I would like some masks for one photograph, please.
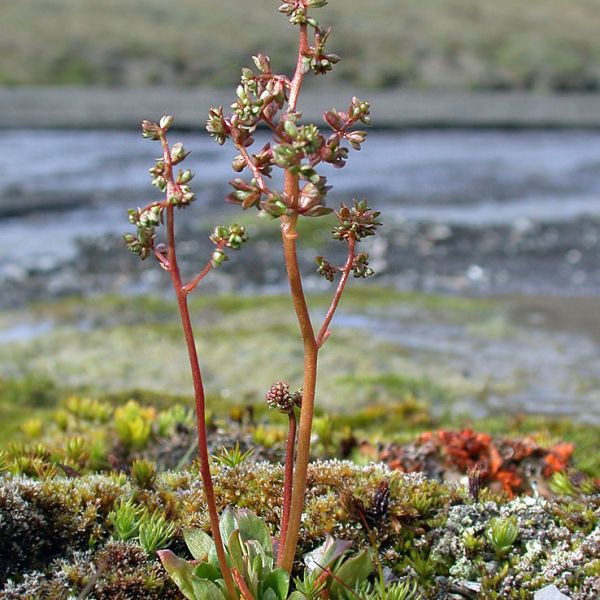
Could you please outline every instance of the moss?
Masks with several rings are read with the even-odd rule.
[[[94,552],[74,552],[67,558],[58,559],[52,563],[47,573],[35,572],[26,575],[20,583],[9,583],[3,591],[3,598],[9,600],[27,598],[51,598],[55,600],[66,600],[86,591],[86,596],[95,600],[128,600],[134,598],[143,598],[147,600],[169,600],[182,598],[177,588],[156,561],[148,561],[146,554],[139,545],[132,543],[110,541]]]
[[[482,494],[480,502],[472,502],[464,488],[424,479],[421,475],[405,475],[375,464],[363,468],[345,461],[323,461],[310,465],[304,520],[300,538],[300,552],[306,552],[320,543],[326,533],[353,541],[355,548],[372,544],[359,511],[380,511],[368,513],[382,560],[400,576],[418,575],[424,598],[433,598],[466,579],[481,583],[487,597],[510,598],[513,589],[525,598],[531,598],[535,589],[554,581],[573,598],[586,598],[597,577],[600,494],[568,499],[517,498],[513,500]],[[59,479],[43,482],[8,476],[0,482],[1,514],[0,555],[3,559],[3,578],[10,574],[17,579],[0,590],[3,597],[16,598],[27,591],[33,597],[66,597],[81,592],[97,569],[100,573],[90,598],[178,598],[155,558],[146,556],[136,541],[122,542],[111,540],[112,530],[107,516],[118,498],[133,497],[136,504],[168,516],[177,531],[171,547],[179,553],[185,552],[181,537],[183,526],[208,527],[201,483],[195,467],[189,471],[160,473],[149,488],[138,488],[122,476],[85,476],[74,480]],[[282,467],[269,464],[244,462],[234,468],[215,466],[215,487],[221,511],[227,505],[248,507],[264,518],[276,536],[281,508]],[[511,541],[510,553],[497,552],[489,541],[492,523],[513,522],[519,534]],[[374,504],[375,499],[387,487],[390,502]],[[566,565],[581,565],[581,569],[565,574]]]
[[[32,569],[45,565],[55,557],[60,556],[68,551],[87,548],[106,535],[106,530],[98,524],[121,492],[120,487],[107,479],[92,477],[84,481],[52,480],[35,482],[24,478],[12,478],[9,485],[0,485],[0,579],[25,568]]]

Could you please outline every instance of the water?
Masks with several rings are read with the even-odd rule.
[[[323,169],[334,187],[330,202],[365,196],[384,213],[386,226],[382,242],[373,251],[381,273],[394,285],[404,288],[460,292],[471,286],[477,293],[552,292],[597,293],[600,289],[600,132],[565,131],[446,131],[372,132],[360,154],[353,153],[345,170]],[[148,170],[158,147],[134,132],[98,131],[16,131],[0,132],[0,153],[18,160],[5,160],[0,175],[0,209],[3,216],[0,232],[0,281],[17,282],[70,269],[85,237],[88,248],[97,239],[99,247],[92,250],[95,263],[108,244],[120,253],[114,240],[126,227],[124,209],[158,198],[149,184]],[[228,211],[222,200],[233,175],[229,164],[235,153],[229,146],[219,147],[202,132],[177,135],[192,152],[188,165],[198,173],[194,185],[209,220],[215,212]],[[60,282],[48,281],[42,287],[62,290]],[[94,268],[111,272],[113,266],[96,264]],[[257,148],[265,141],[258,135]]]
[[[405,133],[372,132],[359,155],[354,152],[345,170],[325,169],[338,195],[369,194],[376,203],[382,203],[393,215],[416,219],[468,223],[510,222],[517,218],[572,218],[582,215],[600,215],[600,133],[572,131],[537,132],[465,131],[418,131]],[[127,203],[153,194],[146,173],[158,147],[133,132],[93,131],[12,131],[0,133],[0,151],[4,157],[17,157],[5,161],[0,176],[0,207],[11,214],[27,212],[32,207],[70,206],[64,198],[76,198],[79,203]],[[229,166],[234,153],[229,146],[219,147],[203,133],[174,135],[193,151],[188,163],[197,172],[196,189],[223,190],[233,174]],[[257,148],[265,141],[258,135]]]
[[[409,290],[496,295],[565,296],[559,311],[556,304],[542,311],[547,323],[541,327],[529,319],[541,315],[538,301],[519,312],[518,336],[491,336],[484,341],[465,326],[411,317],[380,322],[377,328],[427,364],[479,378],[504,381],[519,378],[520,385],[511,394],[487,398],[486,410],[505,406],[512,410],[583,414],[598,420],[597,392],[593,384],[582,391],[581,382],[596,382],[600,367],[600,319],[595,318],[595,304],[569,304],[568,295],[597,297],[600,293],[600,133],[579,131],[418,131],[410,132],[373,132],[360,154],[353,154],[345,170],[325,169],[333,187],[331,203],[365,195],[385,216],[385,227],[379,240],[368,249],[382,283]],[[0,150],[5,159],[0,175],[0,306],[17,306],[27,301],[76,293],[159,289],[169,283],[149,260],[143,266],[125,251],[118,237],[127,229],[125,209],[156,198],[147,172],[158,147],[133,132],[91,131],[0,131]],[[206,135],[173,135],[193,151],[188,165],[198,174],[193,184],[199,198],[193,217],[185,220],[182,249],[182,266],[196,265],[198,253],[206,251],[206,233],[194,228],[199,214],[213,223],[215,213],[237,214],[237,207],[227,207],[221,200],[228,190],[233,150],[217,146]],[[283,281],[277,241],[256,240],[251,250],[238,256],[207,284],[229,290],[242,279],[253,282],[254,289],[271,290]],[[0,334],[0,343],[26,342],[48,333],[52,323],[13,323]],[[372,329],[372,318],[347,315],[338,323],[345,328]],[[301,257],[307,273],[313,272],[313,248]],[[343,251],[338,243],[324,252],[330,258]],[[306,285],[311,289],[322,282],[309,277]]]

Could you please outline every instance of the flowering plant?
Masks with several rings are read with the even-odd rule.
[[[304,79],[310,71],[318,75],[330,71],[340,58],[326,49],[331,29],[322,27],[312,15],[312,10],[327,5],[326,0],[284,0],[279,9],[299,32],[297,63],[292,78],[273,72],[268,56],[261,54],[253,57],[255,69],[244,68],[230,115],[220,107],[210,108],[206,129],[219,145],[232,142],[237,152],[231,168],[240,175],[229,181],[233,191],[225,198],[245,210],[255,208],[260,215],[279,221],[287,277],[304,349],[304,376],[301,390],[291,394],[285,381],[276,383],[267,394],[267,402],[288,415],[290,424],[286,457],[283,514],[277,547],[276,566],[290,573],[296,553],[309,461],[319,352],[331,334],[330,326],[350,275],[361,279],[373,275],[367,253],[356,251],[360,241],[377,233],[379,213],[371,209],[365,200],[343,204],[336,211],[325,204],[330,187],[318,168],[323,164],[344,168],[351,149],[359,150],[367,135],[359,126],[370,124],[370,104],[353,97],[346,110],[328,109],[323,116],[329,132],[325,135],[315,123],[304,124],[296,106]],[[187,297],[207,274],[227,260],[226,249],[238,250],[247,239],[246,229],[237,225],[216,227],[211,238],[216,247],[205,267],[194,277],[184,283],[178,267],[174,224],[175,210],[188,207],[195,197],[189,185],[194,173],[187,169],[174,170],[189,155],[182,144],[169,145],[167,135],[174,118],[166,115],[157,123],[144,121],[142,127],[144,137],[161,142],[162,154],[150,171],[153,184],[164,193],[164,199],[130,212],[130,219],[138,232],[124,236],[129,248],[143,259],[153,255],[170,276],[177,297],[194,383],[198,432],[200,468],[206,494],[216,557],[228,595],[235,599],[240,588],[240,574],[231,570],[220,531],[207,451],[204,389],[187,302]],[[329,307],[319,328],[315,328],[309,311],[298,261],[298,223],[301,218],[318,218],[332,213],[337,217],[331,236],[346,245],[347,255],[344,265],[334,265],[322,256],[316,257],[317,272],[330,282],[339,279]],[[271,141],[253,153],[254,135],[260,125],[271,132]],[[270,182],[274,168],[283,171],[283,187],[279,190]],[[156,228],[165,222],[167,231],[166,244],[156,242]]]

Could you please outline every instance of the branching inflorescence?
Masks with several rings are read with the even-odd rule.
[[[284,510],[278,547],[277,564],[290,572],[295,557],[306,485],[314,408],[318,353],[331,334],[330,326],[350,275],[361,279],[372,275],[368,254],[357,252],[357,243],[377,232],[379,213],[370,209],[365,200],[353,201],[351,205],[342,204],[336,211],[326,206],[327,179],[317,171],[320,165],[327,164],[337,168],[344,168],[351,149],[359,150],[367,135],[359,126],[370,124],[370,104],[353,97],[346,111],[328,110],[322,115],[329,132],[325,135],[317,125],[303,122],[296,106],[306,73],[325,74],[339,61],[339,57],[328,52],[326,47],[331,31],[322,27],[308,11],[327,5],[327,0],[285,0],[279,9],[299,31],[299,44],[296,68],[291,78],[273,72],[269,58],[264,53],[253,57],[255,69],[244,68],[230,115],[220,107],[209,109],[207,131],[221,146],[229,140],[238,151],[231,168],[240,175],[229,181],[233,191],[225,199],[246,209],[256,208],[260,215],[279,221],[286,269],[293,303],[304,347],[304,380],[300,393],[290,394],[288,385],[281,381],[270,389],[266,400],[290,416],[284,499]],[[143,259],[153,255],[170,275],[176,293],[193,375],[196,400],[200,461],[216,550],[230,596],[237,576],[229,574],[220,537],[209,466],[206,439],[204,393],[186,297],[210,271],[227,259],[226,249],[239,249],[247,238],[244,228],[236,225],[216,227],[211,239],[216,246],[211,258],[197,276],[184,283],[178,268],[174,228],[174,211],[187,206],[195,199],[189,183],[194,175],[187,169],[174,170],[189,154],[181,144],[169,145],[166,137],[174,119],[166,115],[159,123],[143,122],[143,136],[161,142],[163,153],[150,171],[153,184],[166,195],[164,199],[130,212],[130,220],[137,228],[137,233],[124,236],[129,248]],[[332,232],[333,237],[346,245],[347,255],[344,265],[334,265],[322,256],[316,257],[317,272],[330,282],[338,281],[331,303],[319,328],[313,326],[304,291],[297,253],[298,219],[320,217],[334,213],[338,220]],[[271,141],[253,152],[255,132],[260,125],[271,132]],[[156,243],[156,228],[166,221],[167,244]],[[272,183],[272,171],[277,168],[283,171],[283,188],[278,190]]]

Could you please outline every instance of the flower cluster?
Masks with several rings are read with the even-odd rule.
[[[349,207],[342,203],[340,210],[336,212],[338,222],[331,232],[334,239],[344,241],[349,245],[349,256],[347,264],[343,267],[334,266],[323,256],[316,257],[317,273],[332,283],[338,272],[342,273],[346,270],[350,270],[355,278],[366,278],[374,275],[374,271],[369,265],[369,254],[364,252],[357,254],[353,253],[355,244],[365,238],[375,235],[380,223],[377,219],[381,213],[371,210],[365,200],[358,201],[354,200],[353,206]]]
[[[315,29],[315,41],[314,46],[310,47],[303,56],[303,68],[306,73],[311,70],[316,74],[324,74],[331,70],[335,64],[340,61],[340,57],[334,54],[326,53],[325,45],[331,32],[331,27],[324,30],[317,26]]]
[[[329,0],[284,0],[277,10],[282,13],[288,16],[290,24],[295,25],[302,25],[307,24],[315,27],[318,25],[316,20],[307,16],[307,9],[312,8],[320,8],[326,6]]]
[[[189,169],[179,169],[174,174],[174,167],[183,162],[189,154],[182,143],[176,143],[169,147],[167,133],[174,121],[173,116],[162,116],[159,123],[143,120],[142,125],[142,135],[147,139],[161,142],[163,154],[149,170],[152,184],[165,195],[164,200],[148,204],[145,208],[129,209],[129,220],[136,228],[136,234],[129,233],[124,236],[124,240],[131,251],[143,260],[154,253],[164,268],[168,268],[167,252],[164,244],[156,244],[156,228],[164,223],[167,206],[185,208],[194,201],[195,196],[189,185],[195,174]],[[217,267],[228,258],[222,248],[239,249],[247,239],[245,228],[235,224],[229,227],[217,226],[210,238],[217,247],[212,254],[211,263],[213,267]],[[214,121],[214,127],[211,132],[221,144],[225,141],[226,125],[219,117],[223,112],[219,109],[214,109],[211,113],[211,117]],[[248,195],[243,188],[239,192],[243,202]]]
[[[326,178],[318,173],[317,168],[320,163],[328,163],[339,168],[345,165],[350,148],[359,150],[367,135],[365,131],[355,129],[356,123],[370,124],[370,103],[353,98],[346,113],[334,108],[324,113],[325,122],[333,131],[325,136],[316,124],[300,124],[301,114],[295,111],[294,82],[284,75],[274,74],[268,55],[259,54],[253,58],[256,69],[243,68],[230,116],[226,116],[222,107],[211,108],[207,120],[207,130],[217,143],[222,144],[230,138],[239,153],[232,162],[234,172],[251,171],[252,178],[236,177],[229,182],[233,190],[226,198],[229,202],[241,205],[244,210],[255,206],[262,215],[277,218],[298,215],[312,217],[325,216],[333,211],[324,204],[329,188]],[[332,30],[322,28],[315,19],[307,15],[307,9],[320,8],[328,3],[324,0],[285,0],[278,10],[288,16],[291,24],[313,28],[313,44],[307,42],[301,48],[303,74],[311,70],[317,73],[327,73],[340,58],[326,51],[325,46]],[[292,195],[271,188],[267,183],[275,166],[300,179],[297,192]],[[272,131],[273,141],[264,145],[258,152],[252,153],[249,149],[254,143],[254,133],[261,122]]]
[[[301,389],[293,393],[290,392],[290,388],[288,383],[280,381],[272,385],[266,394],[265,398],[268,406],[271,408],[276,408],[284,413],[289,413],[294,410],[295,407],[300,406],[302,397],[302,391]]]
[[[209,239],[217,246],[212,255],[212,264],[215,268],[219,266],[225,261],[229,259],[223,249],[224,247],[236,250],[240,249],[243,243],[247,241],[248,237],[244,227],[236,224],[227,227],[219,225],[214,230]]]
[[[354,200],[352,208],[343,204],[337,214],[338,220],[338,224],[333,230],[333,235],[334,239],[343,240],[351,239],[358,241],[367,237],[375,235],[377,227],[382,224],[377,220],[381,212],[371,210],[365,200],[358,201]]]

